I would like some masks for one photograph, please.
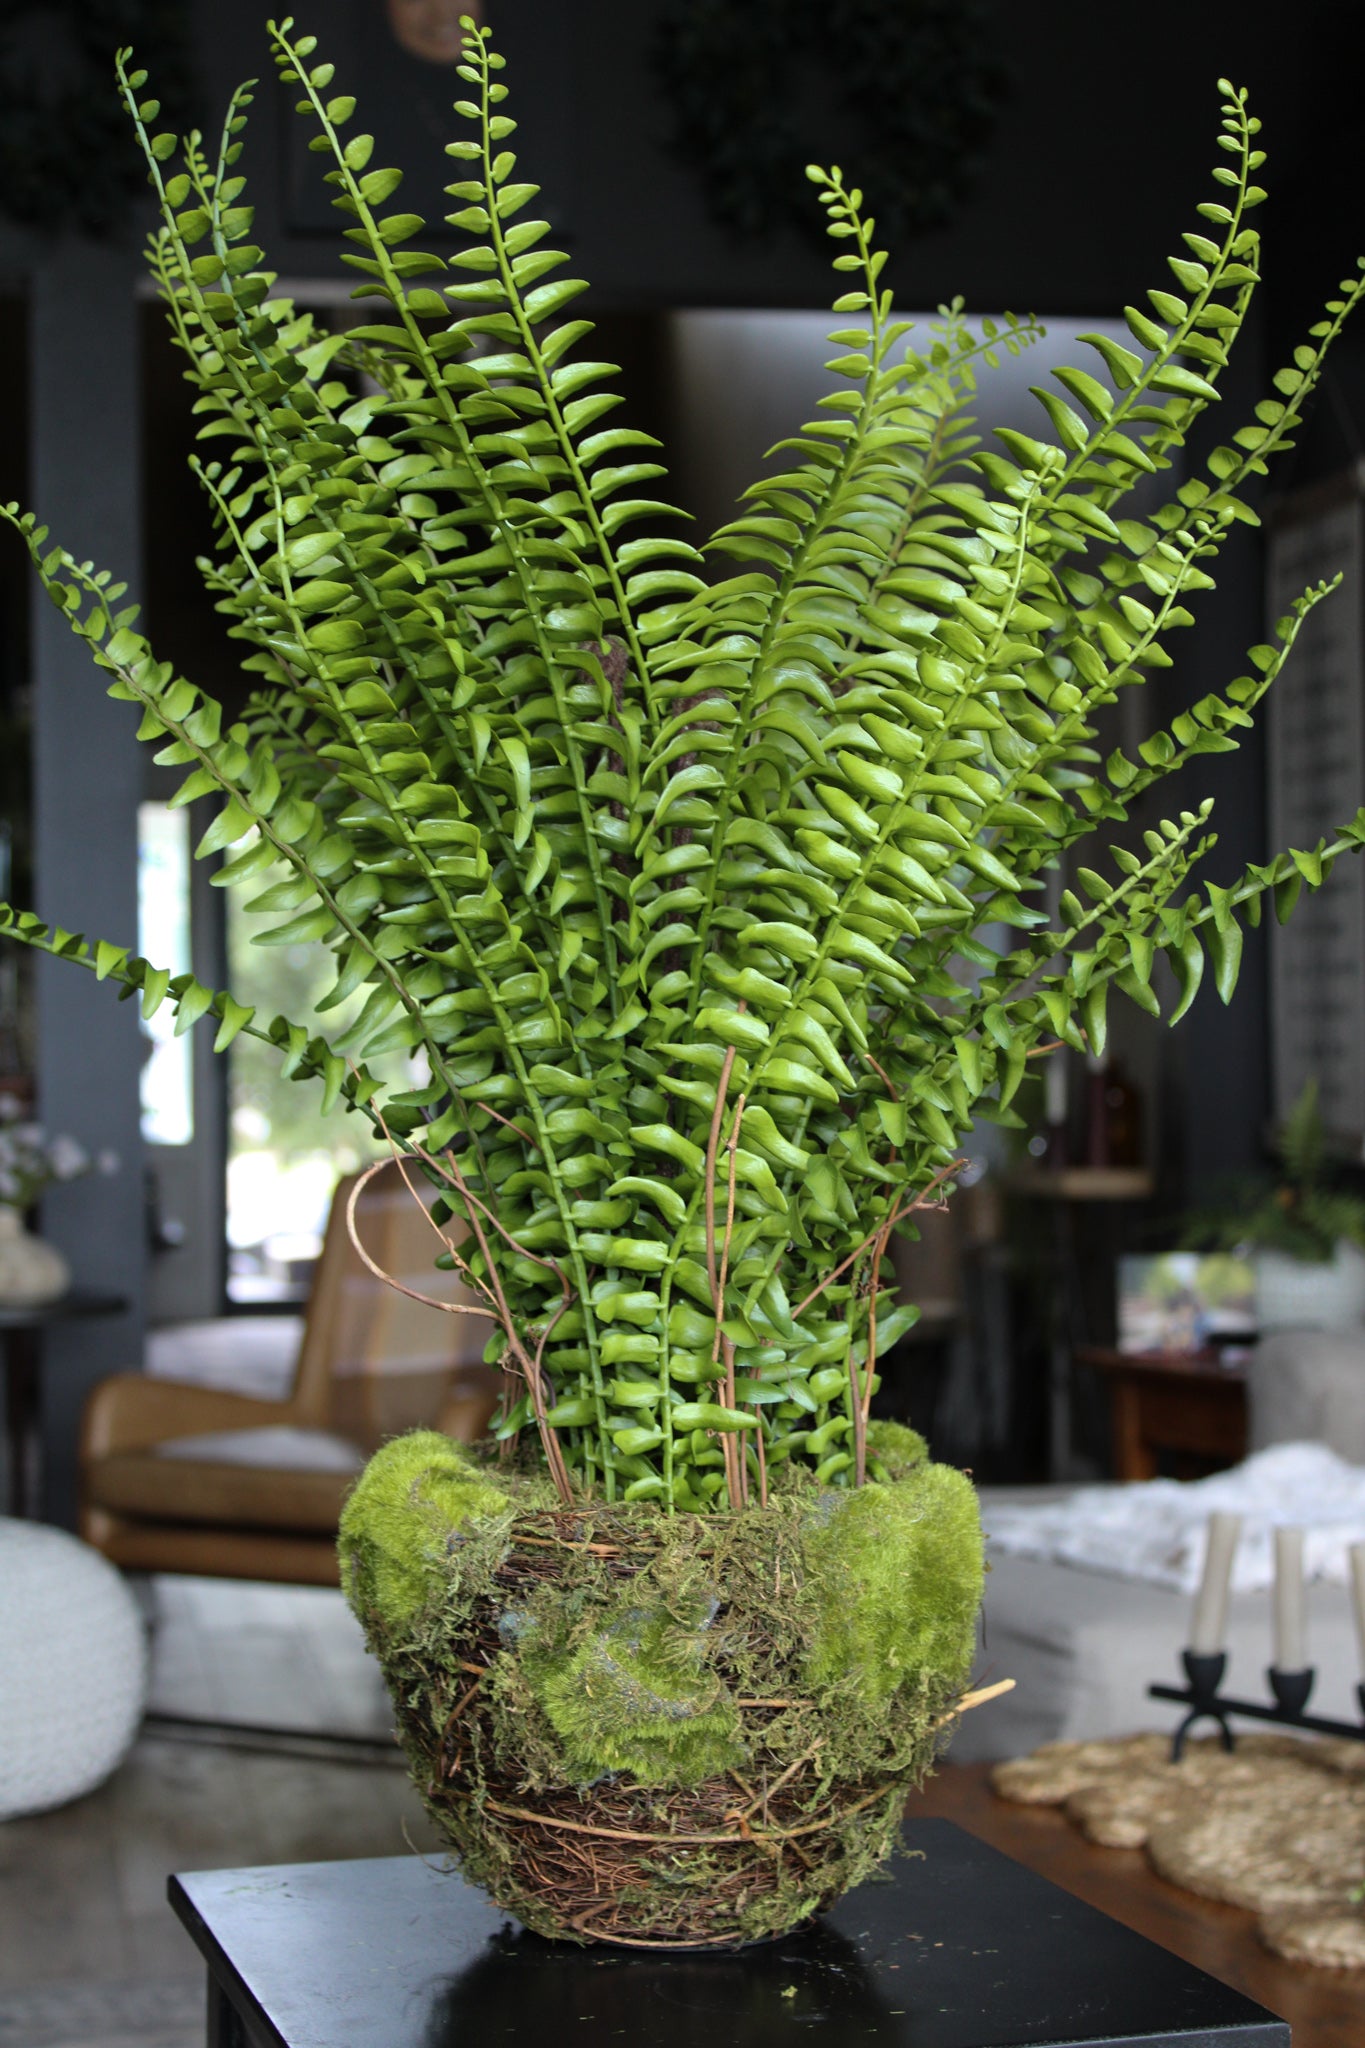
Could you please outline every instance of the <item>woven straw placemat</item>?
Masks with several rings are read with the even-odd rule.
[[[1334,1968],[1365,1968],[1365,1906],[1352,1898],[1365,1884],[1365,1744],[1273,1734],[1243,1736],[1229,1756],[1214,1737],[1192,1741],[1179,1764],[1171,1763],[1168,1737],[1151,1734],[1100,1742],[1048,1744],[1028,1757],[996,1765],[991,1778],[997,1794],[1019,1803],[1059,1805],[1087,1838],[1104,1846],[1143,1848],[1157,1873],[1188,1891],[1255,1911],[1265,1944],[1288,1959]]]

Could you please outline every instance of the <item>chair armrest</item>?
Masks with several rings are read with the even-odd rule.
[[[149,1448],[168,1439],[225,1430],[281,1425],[297,1419],[291,1403],[277,1402],[204,1386],[154,1378],[138,1373],[120,1373],[98,1382],[85,1403],[81,1442],[82,1462],[117,1451]]]

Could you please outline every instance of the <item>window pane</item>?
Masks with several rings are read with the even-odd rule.
[[[138,950],[141,955],[174,976],[191,972],[189,812],[158,802],[144,802],[138,810]],[[188,1145],[194,1136],[190,1034],[176,1037],[173,1007],[165,1003],[141,1029],[148,1044],[141,1077],[141,1131],[145,1142],[161,1145]]]
[[[228,1295],[235,1301],[287,1300],[298,1295],[318,1253],[332,1193],[338,1178],[381,1154],[367,1118],[337,1109],[322,1115],[320,1082],[282,1079],[279,1049],[243,1033],[234,1040],[230,1051],[228,1201]],[[282,861],[260,871],[249,890],[227,891],[229,985],[239,1000],[254,1006],[261,1022],[280,1014],[334,1042],[357,1016],[370,992],[365,987],[319,1017],[315,1007],[336,979],[336,963],[326,947],[316,943],[260,945],[253,940],[288,920],[289,911],[253,912],[248,906],[267,890],[294,877]],[[408,1083],[409,1063],[402,1055],[370,1063],[374,1072]]]

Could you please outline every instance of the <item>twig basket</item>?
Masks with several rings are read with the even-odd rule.
[[[531,1504],[546,1484],[475,1467],[447,1440],[418,1434],[385,1447],[353,1499],[342,1531],[348,1590],[384,1669],[417,1788],[465,1874],[531,1929],[552,1937],[682,1949],[732,1946],[785,1932],[871,1874],[892,1852],[905,1795],[930,1769],[961,1695],[980,1587],[980,1551],[970,1487],[960,1475],[923,1462],[894,1482],[832,1496],[806,1485],[737,1516],[665,1516],[648,1506]],[[422,1552],[415,1575],[380,1548],[399,1511]],[[443,1473],[453,1488],[494,1496],[461,1520],[441,1504]],[[891,1572],[859,1585],[872,1544],[891,1562]],[[888,1591],[901,1613],[879,1611]],[[899,1661],[918,1639],[920,1660]]]

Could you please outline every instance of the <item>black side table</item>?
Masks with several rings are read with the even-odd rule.
[[[591,2048],[770,2048],[815,2025],[825,2048],[874,2040],[886,2048],[1245,2048],[1290,2048],[1290,2027],[1250,2000],[1079,1901],[943,1819],[913,1821],[889,1881],[866,1884],[804,1930],[774,1943],[728,1954],[655,1954],[549,1943],[523,1931],[459,1878],[415,1857],[218,1871],[170,1878],[170,1901],[209,1963],[208,2048],[466,2048],[580,2042]]]
[[[73,1319],[121,1314],[129,1304],[120,1296],[74,1289],[52,1302],[19,1306],[0,1304],[0,1359],[5,1369],[5,1416],[9,1477],[8,1513],[16,1518],[38,1514],[41,1499],[40,1448],[42,1333],[51,1324]]]

